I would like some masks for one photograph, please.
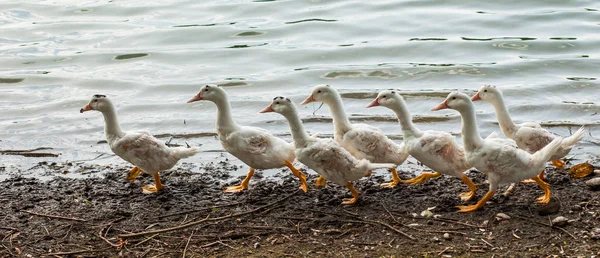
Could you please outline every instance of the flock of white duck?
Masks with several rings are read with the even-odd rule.
[[[443,174],[461,178],[470,191],[458,195],[465,202],[474,198],[477,186],[463,173],[473,167],[486,174],[489,182],[489,189],[486,195],[474,205],[458,206],[460,212],[468,212],[480,209],[495,193],[499,185],[530,179],[538,183],[545,193],[536,202],[547,204],[550,200],[550,190],[542,175],[547,161],[551,162],[560,169],[564,164],[560,161],[584,135],[583,127],[570,137],[564,139],[549,132],[536,123],[514,124],[503,100],[502,92],[494,86],[483,86],[472,98],[463,93],[450,93],[445,100],[431,110],[454,109],[460,113],[462,120],[462,147],[453,135],[442,131],[421,131],[414,124],[403,97],[393,90],[383,90],[366,108],[381,106],[390,109],[397,115],[403,135],[403,143],[398,144],[391,140],[379,129],[369,125],[351,123],[344,111],[342,100],[337,90],[327,85],[316,86],[310,95],[302,103],[320,102],[328,106],[332,114],[334,126],[334,139],[326,139],[309,136],[304,128],[294,103],[286,97],[275,97],[270,104],[259,113],[275,112],[280,114],[288,121],[294,142],[289,143],[260,128],[239,125],[233,120],[227,94],[221,87],[206,85],[188,103],[204,100],[214,102],[218,110],[216,128],[223,148],[250,167],[248,174],[240,185],[226,188],[224,192],[235,192],[247,189],[255,169],[272,169],[287,166],[301,182],[300,189],[307,193],[306,176],[291,164],[296,159],[320,175],[316,182],[316,187],[324,187],[327,180],[346,187],[351,191],[353,198],[343,200],[342,204],[355,204],[360,196],[351,182],[370,175],[373,170],[385,168],[391,172],[392,181],[380,187],[396,187],[399,183],[418,184]],[[105,95],[94,95],[92,99],[80,112],[96,110],[104,114],[106,138],[113,153],[136,166],[128,173],[127,180],[131,183],[141,171],[152,173],[156,184],[143,186],[144,192],[155,192],[164,188],[158,173],[173,167],[179,159],[195,155],[199,150],[194,147],[170,147],[147,132],[125,132],[120,128],[115,109],[111,101]],[[507,138],[501,138],[494,134],[482,139],[478,130],[473,101],[488,101],[494,106],[500,127]],[[423,173],[413,179],[401,180],[395,168],[402,164],[409,155],[434,171],[433,173]]]

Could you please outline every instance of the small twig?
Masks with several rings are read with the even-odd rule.
[[[494,246],[485,240],[481,238],[479,239],[481,240],[486,244],[493,248],[494,248]]]
[[[247,215],[266,208],[270,207],[279,203],[291,197],[297,193],[296,191],[278,200],[265,205],[254,209],[249,211],[232,214],[220,217],[211,218],[207,218],[196,221],[191,222],[186,224],[174,227],[157,230],[154,230],[136,233],[126,234],[122,234],[118,236],[121,238],[128,238],[160,233],[168,232],[182,229],[194,226],[209,221],[218,221],[241,216]]]
[[[49,153],[31,152],[0,152],[0,154],[7,155],[17,155],[27,157],[58,157],[59,155],[60,154]]]
[[[104,230],[104,228],[103,228],[98,232],[98,236],[103,240],[110,245],[114,247],[119,247],[119,244],[114,244],[108,240],[108,239],[103,236],[102,235],[102,234]],[[108,231],[107,232],[108,234]]]
[[[94,250],[82,250],[65,252],[49,253],[45,254],[45,256],[62,256],[80,254],[85,253],[89,253],[102,252],[113,248],[111,247],[107,248]]]
[[[192,233],[190,235],[183,251],[182,258],[186,258],[185,257],[187,250],[189,244],[193,236],[194,232],[193,230]]]
[[[140,245],[148,241],[153,239],[155,237],[159,235],[157,234],[154,235],[149,237],[139,242],[132,246],[133,247],[139,246]]]
[[[28,152],[32,152],[42,150],[49,150],[54,148],[46,147],[37,147],[39,148],[32,149],[14,150],[0,150],[0,153],[13,153]]]
[[[452,247],[447,247],[436,255],[440,256],[441,255],[451,248]]]
[[[528,221],[534,223],[548,227],[555,229],[556,229],[560,230],[564,232],[574,239],[578,239],[575,236],[563,228],[553,225],[549,225],[544,223],[529,219],[529,218],[524,217],[516,215],[515,216],[517,217]]]
[[[3,226],[0,226],[0,229],[9,230],[16,231],[14,232],[19,232],[21,231],[15,228]]]
[[[21,210],[21,212],[28,213],[34,215],[51,218],[58,219],[70,220],[75,221],[85,222],[88,220],[78,219],[80,218],[67,217],[52,215],[38,213],[31,211],[25,210]]]

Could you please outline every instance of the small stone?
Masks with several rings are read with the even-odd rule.
[[[600,190],[600,177],[596,177],[586,181],[586,185],[590,187],[593,190]]]
[[[561,206],[559,200],[553,197],[552,197],[549,203],[538,208],[538,215],[543,216],[545,216],[557,213],[559,211],[560,211]]]
[[[575,205],[570,209],[573,211],[581,211],[584,209],[579,205]]]
[[[423,217],[432,217],[434,214],[429,210],[425,210],[423,211],[422,211],[420,215]]]
[[[437,237],[433,237],[432,241],[433,240],[435,242],[440,242],[440,239]]]
[[[500,213],[496,214],[496,219],[499,221],[505,220],[509,220],[511,217],[504,213]]]
[[[448,233],[444,233],[443,238],[447,240],[451,240],[452,238],[452,236]]]
[[[600,176],[600,169],[596,169],[596,171],[595,169],[593,173],[596,175]]]
[[[566,226],[568,223],[568,219],[562,216],[558,216],[552,220],[552,225],[554,225],[560,227]]]
[[[488,223],[489,225],[489,220],[484,220],[482,223],[481,227],[487,227]]]
[[[256,249],[260,247],[260,243],[259,242],[255,242],[257,243],[253,243],[255,244],[253,245],[254,249]]]
[[[595,228],[594,229],[593,228],[591,232],[592,234],[592,239],[600,239],[600,228]]]

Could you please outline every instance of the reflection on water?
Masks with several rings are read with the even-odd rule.
[[[240,163],[223,152],[215,133],[215,104],[204,102],[185,104],[205,84],[215,84],[228,88],[234,118],[239,124],[263,127],[289,140],[288,124],[279,116],[258,113],[276,95],[287,96],[299,104],[316,84],[328,84],[339,89],[351,121],[376,125],[397,141],[402,138],[394,114],[383,108],[363,108],[383,89],[398,89],[404,96],[419,128],[444,130],[459,136],[460,120],[455,112],[445,111],[433,114],[430,110],[451,92],[459,90],[471,95],[483,84],[493,84],[503,89],[508,107],[516,122],[536,121],[565,137],[580,125],[586,125],[591,132],[573,152],[576,158],[586,160],[600,154],[597,144],[600,134],[597,75],[600,70],[597,11],[600,7],[598,1],[518,1],[502,2],[467,0],[437,1],[394,0],[374,1],[323,1],[221,0],[208,2],[188,0],[150,2],[137,0],[119,1],[55,1],[11,0],[0,2],[0,149],[30,149],[38,147],[52,147],[61,154],[57,161],[81,161],[108,164],[122,161],[112,155],[104,141],[102,115],[94,113],[79,114],[78,110],[95,94],[106,94],[116,103],[122,127],[127,130],[148,130],[170,144],[199,146],[205,152],[187,161],[204,162],[227,159]],[[318,109],[318,105],[299,106],[307,131],[327,137],[333,132],[328,108]],[[491,104],[475,103],[482,134],[499,131]],[[32,167],[41,159],[1,155],[0,167]]]

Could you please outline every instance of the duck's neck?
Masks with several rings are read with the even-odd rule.
[[[395,112],[399,122],[405,139],[413,137],[417,138],[422,135],[422,131],[417,128],[412,121],[412,117],[409,112],[405,102],[402,100],[396,102],[394,106],[393,105],[391,109]]]
[[[102,112],[105,122],[105,133],[107,140],[107,141],[112,142],[113,140],[121,138],[124,134],[119,124],[119,123],[116,111],[113,106],[109,108],[109,109]]]
[[[491,103],[493,106],[500,126],[504,134],[509,138],[513,138],[514,133],[518,128],[512,120],[509,112],[506,106],[502,97],[500,97],[495,100],[491,101]]]
[[[217,117],[217,121],[216,125],[218,133],[226,135],[234,131],[239,128],[239,125],[233,120],[231,111],[231,107],[229,102],[227,98],[213,102],[216,104],[218,112]]]
[[[479,131],[477,124],[475,112],[473,104],[469,102],[469,107],[463,108],[459,110],[462,119],[462,132],[463,142],[464,146],[467,151],[471,151],[482,146],[484,139],[480,136]]]
[[[296,148],[305,147],[307,145],[309,137],[305,130],[301,121],[296,111],[294,110],[295,111],[291,112],[283,114],[283,115],[288,121],[290,128],[290,129]]]
[[[327,103],[328,106],[332,115],[334,127],[334,131],[339,134],[343,134],[350,130],[352,126],[347,116],[343,106],[342,101],[340,96],[335,96],[335,98]]]

